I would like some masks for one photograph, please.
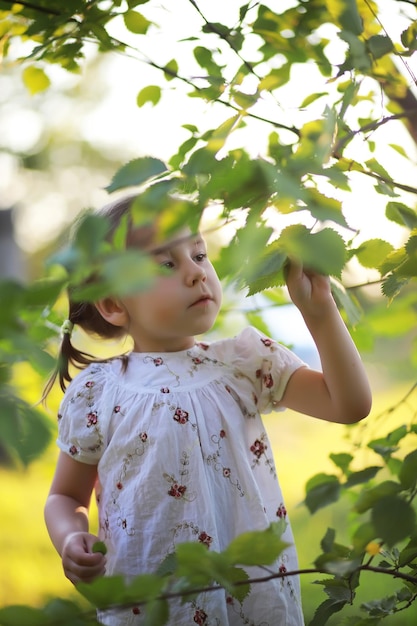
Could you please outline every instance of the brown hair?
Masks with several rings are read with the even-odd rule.
[[[74,301],[71,296],[71,287],[68,291],[69,308],[68,319],[73,325],[77,325],[89,334],[105,339],[116,339],[121,338],[126,334],[125,330],[106,321],[92,302],[86,302]],[[67,385],[72,379],[69,368],[72,366],[81,370],[91,363],[99,361],[94,356],[76,348],[71,341],[71,332],[63,333],[58,355],[57,366],[47,382],[42,395],[42,400],[46,399],[58,377],[62,391],[66,390]],[[137,195],[129,195],[108,204],[95,213],[108,219],[109,226],[107,237],[109,240],[125,214],[126,216]],[[77,223],[74,230],[77,231]]]

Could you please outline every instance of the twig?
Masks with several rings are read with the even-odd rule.
[[[416,109],[409,109],[403,111],[403,112],[384,117],[382,120],[371,122],[354,131],[348,133],[338,141],[333,150],[334,158],[339,158],[342,151],[351,140],[357,135],[376,130],[387,123],[396,120],[416,116]]]

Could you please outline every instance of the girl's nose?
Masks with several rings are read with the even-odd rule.
[[[204,269],[201,265],[192,261],[192,262],[187,269],[186,278],[186,282],[188,286],[193,286],[200,281],[205,282],[207,277],[206,271]]]

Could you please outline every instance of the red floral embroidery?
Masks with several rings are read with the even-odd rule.
[[[187,487],[183,485],[178,485],[176,482],[175,485],[174,483],[170,489],[169,488],[168,495],[169,495],[177,499],[179,499],[183,497],[186,491]]]
[[[86,382],[85,386],[88,388],[92,388],[94,385],[95,384],[94,381],[90,381]]]
[[[148,437],[147,433],[145,432],[141,432],[139,436],[142,442],[146,442]]]
[[[209,344],[201,342],[198,342],[197,345],[202,349],[206,351],[207,349],[208,351],[209,345]]]
[[[271,375],[272,374],[265,374],[263,377],[263,385],[268,389],[273,387],[273,379]]]
[[[284,574],[287,572],[287,569],[284,564],[280,565],[279,569],[279,573]]]
[[[207,619],[207,615],[203,610],[199,609],[197,609],[194,615],[193,620],[197,625],[201,626],[205,624]]]
[[[282,504],[281,503],[277,510],[276,515],[281,519],[286,517],[287,513],[287,511],[284,505]]]
[[[116,486],[118,490],[122,490],[123,489],[123,485],[122,482],[118,482],[116,485]]]
[[[212,537],[207,534],[205,531],[201,532],[198,538],[199,542],[202,543],[208,547],[210,547],[210,546],[212,542]]]
[[[203,359],[202,359],[198,357],[193,357],[192,360],[194,364],[198,365],[203,363],[204,362]]]
[[[154,365],[157,367],[163,364],[164,362],[162,358],[160,357],[156,357],[158,358],[154,358],[153,361]]]
[[[179,423],[184,424],[188,422],[188,419],[189,413],[179,408],[177,408],[174,414],[173,419]]]
[[[261,338],[262,343],[267,347],[271,347],[275,342],[272,339],[268,338]]]
[[[227,478],[230,477],[231,472],[230,468],[225,468],[227,467],[223,468],[223,476]]]
[[[219,434],[220,436],[220,438],[226,438],[226,434],[225,430],[221,429]]]
[[[113,412],[116,413],[120,413],[121,409],[120,405],[118,405],[114,407]]]
[[[161,393],[170,393],[170,391],[168,387],[163,387],[160,389]]]
[[[69,453],[73,456],[77,454],[78,454],[78,450],[76,446],[74,445],[72,445],[69,449]]]
[[[132,608],[132,613],[135,615],[139,615],[141,613],[140,608],[135,606],[135,607]]]
[[[88,428],[92,426],[97,424],[98,420],[97,412],[95,411],[93,412],[88,413],[87,418],[87,426]]]
[[[261,440],[257,439],[250,448],[251,452],[259,459],[262,454],[264,453],[267,448],[267,444],[266,446]]]
[[[234,600],[232,596],[227,596],[226,601],[227,604],[232,605],[234,604]]]

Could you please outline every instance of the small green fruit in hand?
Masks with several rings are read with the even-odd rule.
[[[106,544],[102,541],[98,541],[94,543],[92,547],[92,552],[95,553],[99,552],[103,554],[104,556],[107,552],[107,548]]]

